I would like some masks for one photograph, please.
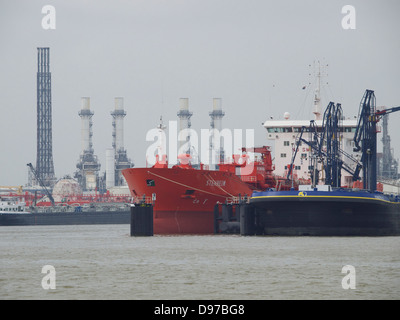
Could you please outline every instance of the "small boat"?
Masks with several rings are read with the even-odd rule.
[[[27,210],[26,204],[25,201],[19,199],[14,197],[6,198],[8,197],[0,197],[0,214],[30,214],[31,212]]]

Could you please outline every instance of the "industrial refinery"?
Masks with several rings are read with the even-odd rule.
[[[124,119],[127,114],[124,108],[124,97],[114,97],[114,106],[110,112],[112,125],[112,145],[106,149],[106,161],[105,166],[102,170],[98,155],[94,149],[92,140],[93,136],[93,127],[95,123],[95,106],[91,105],[91,97],[80,97],[80,109],[78,113],[81,123],[81,137],[80,141],[81,149],[76,165],[76,171],[58,180],[55,176],[53,157],[52,132],[52,112],[50,58],[50,48],[37,48],[37,145],[36,166],[28,164],[29,170],[28,184],[23,188],[27,193],[40,192],[49,203],[63,199],[67,196],[76,199],[76,195],[94,195],[93,201],[100,194],[113,194],[129,196],[129,192],[126,181],[122,174],[122,170],[134,167],[132,160],[128,157],[128,153],[124,145]],[[189,98],[180,98],[177,116],[179,120],[179,130],[190,129],[193,112],[189,110]],[[210,129],[222,130],[222,119],[225,114],[222,110],[222,98],[214,98],[212,102],[212,110],[209,114],[211,120]],[[190,145],[190,130],[185,141],[181,141],[178,147],[179,153],[190,154],[194,166],[200,166],[198,151]],[[210,159],[210,163],[217,163],[225,158],[222,146],[209,155],[217,158]],[[217,144],[215,135],[211,135],[209,143],[210,152]],[[11,192],[16,191],[12,188],[7,190]],[[181,149],[186,146],[186,150]]]
[[[127,114],[124,108],[124,97],[115,97],[113,106],[110,112],[110,120],[112,124],[112,145],[105,150],[106,162],[103,172],[96,152],[93,147],[93,127],[95,123],[95,112],[96,106],[91,106],[91,97],[81,97],[79,116],[81,123],[81,153],[77,155],[78,159],[75,172],[56,181],[53,159],[52,130],[52,113],[50,55],[50,48],[37,48],[37,144],[36,167],[29,163],[29,175],[28,182],[24,189],[27,193],[40,192],[46,199],[48,203],[54,202],[54,197],[58,199],[73,198],[78,194],[83,195],[94,195],[95,199],[98,195],[107,194],[123,195],[129,197],[130,193],[122,171],[134,167],[134,163],[128,156],[128,152],[124,145],[124,120]],[[380,181],[390,182],[398,180],[398,161],[394,158],[391,146],[388,125],[388,115],[384,115],[383,120],[382,140],[383,148],[383,153],[377,153],[377,171]],[[225,158],[224,151],[215,134],[222,130],[222,120],[225,114],[222,108],[222,98],[213,98],[212,109],[209,113],[211,134],[209,142],[209,156],[215,159],[209,159],[210,169],[217,169],[218,163],[223,163]],[[177,116],[179,120],[179,128],[180,132],[187,130],[185,140],[178,143],[178,154],[186,154],[190,156],[192,167],[200,167],[198,150],[190,145],[191,121],[193,113],[189,108],[189,98],[180,98]],[[320,80],[317,84],[314,113],[320,119],[319,90]],[[126,197],[121,199],[128,201]],[[279,152],[278,148],[275,152]]]
[[[133,167],[133,162],[128,158],[126,149],[124,148],[123,131],[123,121],[126,113],[123,107],[123,97],[115,97],[115,110],[111,112],[112,118],[112,124],[113,130],[112,135],[113,139],[112,148],[107,149],[106,154],[106,170],[104,175],[100,175],[101,166],[94,152],[92,140],[93,132],[92,132],[94,112],[90,108],[90,97],[81,97],[81,109],[78,114],[81,118],[81,153],[78,162],[76,166],[78,170],[75,172],[74,176],[84,191],[92,191],[97,190],[102,191],[114,187],[127,186],[121,174],[121,170]]]
[[[81,118],[81,149],[76,166],[76,170],[73,175],[64,177],[58,181],[55,176],[53,157],[52,132],[52,111],[50,57],[50,48],[37,48],[37,144],[36,167],[29,163],[29,176],[27,185],[23,188],[25,191],[38,192],[45,196],[44,202],[53,203],[63,199],[67,196],[76,200],[76,196],[95,196],[86,201],[97,201],[98,195],[108,193],[129,196],[126,183],[122,176],[121,171],[134,166],[133,162],[128,158],[127,151],[124,147],[124,129],[123,122],[126,115],[123,97],[115,97],[114,105],[110,113],[110,121],[112,121],[112,147],[106,150],[106,167],[104,173],[101,173],[101,165],[94,149],[92,139],[93,135],[94,113],[90,97],[81,97],[80,110],[77,115]],[[12,188],[7,189],[11,192],[16,191]],[[121,198],[124,202],[127,198]],[[20,195],[22,190],[18,189]]]

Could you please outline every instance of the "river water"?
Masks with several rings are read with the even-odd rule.
[[[235,235],[129,237],[130,225],[85,225],[81,226],[36,226],[0,227],[0,299],[168,299],[255,300],[278,299],[400,299],[400,237],[244,237]],[[55,267],[52,272],[42,274],[42,268],[47,265]],[[349,265],[355,267],[352,273],[342,272],[342,267]],[[55,289],[46,288],[46,284],[55,284]],[[344,289],[346,283],[356,287]]]

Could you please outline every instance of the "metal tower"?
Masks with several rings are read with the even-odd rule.
[[[334,187],[341,187],[341,174],[343,163],[343,161],[340,156],[341,144],[341,140],[340,135],[343,131],[342,122],[343,115],[341,104],[337,103],[336,105],[332,102],[330,102],[324,114],[322,126],[322,135],[321,142],[319,146],[319,152],[321,155],[322,148],[326,149],[326,156],[324,157],[323,164],[325,172],[325,184]]]
[[[382,117],[383,125],[383,134],[382,138],[383,150],[381,167],[380,174],[382,178],[391,179],[397,179],[398,175],[398,162],[394,158],[393,154],[393,150],[390,143],[391,139],[388,133],[388,121],[389,115],[387,114]]]
[[[36,171],[38,176],[45,186],[53,187],[55,183],[55,177],[52,150],[52,114],[51,91],[51,75],[49,66],[50,60],[50,55],[49,48],[38,48],[38,60],[37,83],[37,154]]]
[[[367,88],[360,103],[358,120],[358,124],[356,130],[353,141],[355,145],[354,151],[362,151],[361,161],[363,165],[362,171],[363,173],[363,188],[368,189],[373,192],[376,190],[377,180],[377,135],[376,124],[379,120],[376,116],[376,98],[373,90],[368,90]]]

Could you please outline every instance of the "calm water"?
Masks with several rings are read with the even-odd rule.
[[[137,238],[129,236],[129,225],[92,225],[88,226],[38,226],[0,227],[0,299],[258,299],[400,299],[400,237],[326,237],[252,237],[230,236],[160,236]],[[56,289],[42,289],[42,268],[45,264],[54,266],[56,273]],[[354,265],[356,273],[356,289],[343,290],[342,281],[345,274],[341,272],[344,265]]]

